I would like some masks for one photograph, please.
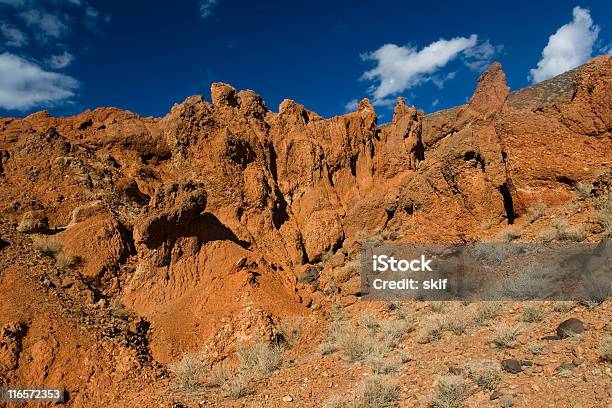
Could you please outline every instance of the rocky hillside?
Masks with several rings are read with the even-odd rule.
[[[612,230],[612,56],[600,56],[581,67],[527,89],[510,93],[501,66],[496,63],[481,75],[469,104],[427,115],[398,98],[392,122],[378,127],[375,109],[365,98],[354,112],[326,120],[293,100],[284,100],[274,113],[255,92],[216,82],[211,89],[211,104],[199,96],[190,97],[162,118],[146,118],[115,108],[100,108],[65,118],[50,117],[45,110],[23,118],[0,118],[0,384],[62,385],[68,390],[69,406],[160,406],[244,404],[318,406],[339,386],[363,379],[342,369],[343,359],[317,361],[311,357],[338,307],[353,317],[368,308],[390,314],[385,305],[360,303],[356,262],[362,243],[375,241],[420,242],[475,242],[485,240],[551,241],[568,239],[598,243]],[[237,399],[223,387],[206,388],[189,397],[172,387],[182,355],[202,351],[211,367],[240,360],[240,344],[287,343],[286,319],[301,321],[301,332],[286,355],[291,359],[270,380],[249,378]],[[609,301],[592,309],[578,306],[583,319],[604,331],[611,312]],[[611,378],[602,373],[581,394],[587,402],[609,397]],[[457,348],[425,349],[431,361],[464,350],[479,358],[491,355],[488,346]],[[521,406],[532,406],[558,390],[549,383],[513,399]],[[589,334],[577,354],[600,366],[595,344],[603,337]],[[406,373],[420,373],[429,389],[436,374],[420,362]],[[429,306],[414,303],[413,316],[428,317]],[[401,400],[412,401],[414,396],[402,388]],[[514,305],[503,320],[523,309]],[[318,386],[301,387],[315,376]]]

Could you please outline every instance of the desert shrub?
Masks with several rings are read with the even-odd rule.
[[[322,402],[322,408],[348,408],[349,406],[342,397],[336,395],[329,398]]]
[[[488,322],[497,318],[502,308],[502,303],[498,302],[482,302],[479,306],[476,312],[474,323],[478,326],[482,326],[487,324]]]
[[[552,309],[554,312],[565,313],[569,312],[569,311],[573,310],[576,305],[575,302],[569,301],[555,301],[551,303]]]
[[[62,245],[60,241],[56,239],[43,237],[44,236],[38,236],[33,239],[33,245],[34,249],[38,251],[45,256],[54,257],[56,256],[56,254],[62,251]]]
[[[267,378],[282,365],[283,359],[283,351],[281,347],[277,345],[270,345],[260,342],[252,344],[244,345],[238,349],[237,354],[239,362],[239,371],[248,375],[248,377],[255,379],[260,379]]]
[[[484,390],[495,390],[501,379],[501,374],[499,366],[491,362],[482,362],[478,364],[469,364],[467,368],[467,372],[470,379],[480,388]]]
[[[582,226],[570,226],[568,220],[564,218],[560,218],[553,220],[552,225],[557,230],[557,234],[556,239],[562,241],[566,241],[581,242],[586,238],[586,234]]]
[[[54,259],[56,266],[61,269],[71,268],[77,266],[80,261],[79,257],[77,257],[66,254],[60,241],[54,238],[48,238],[40,236],[34,238],[33,243],[33,247],[43,255]]]
[[[612,192],[607,195],[603,196],[594,201],[594,206],[597,212],[596,220],[601,226],[606,234],[612,234]]]
[[[599,349],[599,354],[602,361],[611,362],[612,362],[612,336],[606,336],[601,342]]]
[[[527,219],[529,223],[533,223],[546,215],[547,207],[542,201],[538,201],[532,206],[527,209]]]
[[[503,324],[496,329],[492,343],[499,348],[506,348],[510,347],[522,330],[522,325],[516,325],[511,326]]]
[[[206,372],[207,367],[206,362],[206,356],[202,353],[196,353],[192,354],[184,354],[181,359],[169,365],[170,371],[175,375],[171,385],[175,390],[180,391],[193,392],[197,390],[200,386],[199,380]]]
[[[577,198],[580,200],[584,200],[590,197],[591,193],[592,192],[594,188],[593,184],[584,182],[578,182],[574,187],[574,189],[576,193]]]
[[[234,375],[234,371],[229,368],[227,364],[223,361],[213,366],[208,375],[208,385],[216,387],[220,387],[225,385],[230,378]]]
[[[387,374],[395,372],[400,368],[396,361],[393,361],[384,357],[381,353],[376,353],[369,355],[365,358],[365,364],[372,369],[373,374]]]
[[[549,242],[553,241],[557,239],[558,233],[556,229],[554,228],[546,228],[539,232],[537,236],[538,241],[545,242]]]
[[[350,362],[359,361],[365,358],[371,353],[374,348],[374,336],[369,336],[365,333],[361,331],[346,331],[336,338],[335,342],[338,348],[342,353],[344,358]]]
[[[393,319],[383,320],[380,324],[379,328],[382,339],[386,346],[392,349],[398,346],[404,338],[406,334],[414,330],[415,325],[413,320],[405,318],[404,319],[399,318]]]
[[[425,321],[422,326],[421,330],[418,337],[418,341],[421,343],[427,343],[441,339],[446,329],[446,320],[441,318],[437,317],[435,318],[431,318]]]
[[[447,312],[449,308],[448,304],[445,302],[438,301],[434,302],[429,302],[428,305],[429,309],[433,312],[442,314]]]
[[[524,308],[521,318],[521,321],[528,323],[534,323],[542,321],[546,313],[546,312],[542,305],[534,306],[528,306]]]
[[[36,212],[28,211],[23,216],[21,221],[17,227],[17,231],[22,233],[29,234],[40,232],[44,232],[48,227],[48,221],[47,217]]]
[[[235,400],[242,398],[250,393],[249,385],[250,377],[239,374],[232,377],[225,383],[224,388],[227,394],[230,399]]]
[[[397,384],[381,377],[377,376],[372,376],[374,377],[367,378],[358,390],[358,395],[354,405],[355,408],[381,408],[394,406],[400,395],[400,390]]]
[[[527,349],[534,355],[540,355],[544,354],[544,352],[545,348],[543,343],[539,342],[533,342],[528,345]]]
[[[469,395],[469,388],[465,379],[459,376],[451,375],[449,376],[445,376],[438,379],[436,389],[436,396],[431,402],[430,406],[433,408],[457,408],[462,407],[465,400]]]
[[[496,236],[496,241],[501,242],[508,243],[513,241],[521,237],[522,233],[522,230],[518,227],[509,227],[500,231]]]

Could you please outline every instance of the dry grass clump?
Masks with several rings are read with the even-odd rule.
[[[553,312],[566,313],[572,310],[576,307],[576,303],[571,301],[555,301],[551,304]]]
[[[533,355],[541,355],[545,353],[545,347],[543,343],[539,342],[534,342],[530,344],[529,344],[527,348]]]
[[[458,301],[453,303],[448,303],[446,310],[453,310],[453,312],[442,316],[434,316],[424,321],[419,332],[418,341],[421,343],[428,343],[434,341],[440,340],[445,332],[449,331],[457,335],[465,334],[475,323],[476,317],[474,313],[465,309]]]
[[[47,217],[39,213],[32,211],[27,211],[23,216],[21,221],[17,227],[17,231],[27,234],[31,234],[39,232],[43,232],[48,229],[48,221]]]
[[[540,232],[538,239],[545,242],[550,242],[555,240],[560,241],[582,242],[586,237],[586,232],[582,226],[570,226],[568,220],[564,218],[558,218],[552,221],[552,228],[546,229]]]
[[[574,187],[574,189],[576,193],[577,198],[580,200],[584,200],[590,197],[591,194],[594,189],[594,188],[593,184],[585,182],[578,182]]]
[[[611,362],[612,362],[612,336],[608,336],[603,339],[602,340],[599,349],[599,354],[602,361]]]
[[[522,229],[518,227],[509,227],[500,231],[496,236],[496,241],[499,242],[509,243],[521,237],[522,233]]]
[[[604,230],[604,232],[608,234],[612,234],[612,193],[609,193],[608,195],[601,197],[594,201],[594,206],[597,211],[596,220]]]
[[[432,408],[459,408],[463,406],[465,400],[469,395],[469,388],[465,379],[460,376],[451,375],[447,376],[444,376],[438,379],[436,389],[436,397],[431,401],[430,406]]]
[[[484,390],[492,390],[496,389],[501,380],[501,372],[499,366],[491,361],[486,361],[478,364],[469,364],[467,367],[467,372],[470,379],[480,388]]]
[[[528,323],[534,323],[541,322],[546,315],[546,311],[542,305],[534,305],[532,306],[526,306],[523,311],[521,318],[521,321]]]
[[[208,375],[208,379],[207,384],[214,387],[220,387],[226,384],[230,378],[232,378],[234,374],[234,370],[229,367],[225,361],[223,361],[213,366],[210,371]]]
[[[509,348],[523,329],[522,325],[518,325],[511,326],[503,324],[496,329],[492,344],[498,348]]]
[[[396,383],[382,377],[374,376],[373,377],[367,378],[359,388],[357,398],[352,406],[355,408],[381,408],[395,406],[396,403],[400,396],[400,388]]]
[[[533,223],[539,219],[545,216],[547,211],[547,206],[541,201],[537,201],[534,205],[527,209],[527,219],[529,223]]]
[[[279,345],[256,342],[258,343],[242,345],[237,351],[238,364],[234,366],[230,366],[227,362],[221,362],[206,370],[207,378],[207,385],[213,387],[219,387],[226,393],[228,398],[235,400],[247,395],[252,391],[249,387],[251,382],[267,378],[275,371],[281,367],[283,360],[283,349]]]
[[[275,371],[282,366],[283,358],[283,351],[281,347],[276,345],[270,345],[260,342],[252,344],[244,345],[238,349],[237,354],[239,362],[239,371],[248,375],[248,377],[255,379],[261,379],[269,377]]]
[[[434,317],[426,320],[423,324],[420,332],[418,338],[419,343],[427,343],[440,340],[446,330],[447,320],[443,318],[438,317]]]
[[[80,259],[77,257],[66,254],[60,241],[54,238],[49,238],[38,236],[33,239],[33,247],[43,255],[54,259],[55,263],[58,268],[63,269],[75,267],[79,263]]]
[[[490,321],[496,319],[500,313],[502,309],[503,305],[501,302],[492,301],[488,301],[480,304],[475,317],[475,321],[474,321],[477,326],[482,326],[486,325]]]
[[[229,379],[229,380],[224,386],[225,391],[230,399],[235,400],[239,399],[251,393],[251,391],[249,387],[249,383],[251,379],[247,376],[239,374]]]
[[[336,395],[327,399],[322,403],[321,407],[324,408],[348,408],[349,406],[342,397]]]
[[[170,370],[175,376],[171,386],[175,391],[193,392],[198,390],[201,385],[199,380],[207,371],[206,355],[202,353],[196,353],[194,354],[184,354],[181,359],[169,365]]]
[[[375,372],[381,372],[392,371],[394,364],[384,360],[401,342],[407,333],[414,329],[414,323],[408,319],[395,318],[378,320],[373,314],[363,314],[356,324],[349,321],[333,321],[328,328],[326,338],[319,346],[320,353],[324,355],[339,351],[348,362],[363,361],[370,362]]]

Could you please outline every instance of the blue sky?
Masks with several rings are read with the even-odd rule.
[[[115,106],[147,116],[164,116],[172,105],[194,94],[203,94],[208,100],[210,83],[217,81],[227,82],[239,89],[251,88],[258,92],[273,111],[284,98],[294,99],[327,118],[350,110],[355,100],[366,96],[373,100],[382,122],[390,120],[393,101],[400,95],[427,112],[462,104],[472,93],[480,72],[490,61],[501,61],[513,91],[571,68],[601,53],[610,53],[612,41],[612,7],[609,1],[575,2],[553,1],[515,1],[504,7],[490,1],[386,2],[382,1],[266,2],[215,0],[149,1],[37,0],[0,0],[0,116],[22,116],[46,108],[54,115],[69,115],[100,106]]]

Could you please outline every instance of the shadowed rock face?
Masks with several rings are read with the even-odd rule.
[[[82,252],[80,271],[96,300],[118,295],[128,308],[148,320],[154,329],[147,340],[154,358],[164,362],[207,339],[222,327],[221,318],[241,319],[239,326],[250,328],[231,339],[257,332],[272,336],[270,315],[299,314],[313,303],[324,304],[327,300],[308,283],[299,282],[303,273],[335,252],[356,255],[360,242],[383,233],[394,233],[406,242],[456,242],[480,240],[487,226],[514,223],[535,200],[558,206],[575,197],[572,188],[578,181],[609,177],[612,148],[612,58],[604,55],[578,69],[525,90],[510,93],[500,64],[495,63],[481,76],[469,104],[427,115],[398,98],[392,122],[379,128],[375,111],[368,99],[361,100],[356,111],[326,120],[293,100],[285,100],[274,113],[255,92],[219,83],[212,84],[210,104],[199,96],[189,97],[162,118],[145,118],[113,107],[89,110],[70,118],[53,118],[43,111],[22,119],[0,118],[0,211],[9,222],[19,222],[27,212],[45,213],[50,233],[65,227],[57,236],[68,251]],[[358,293],[358,281],[350,274],[341,279],[350,297]],[[97,229],[91,244],[84,245],[89,229]],[[256,311],[244,312],[251,305],[257,305]],[[184,316],[179,325],[173,316]]]

